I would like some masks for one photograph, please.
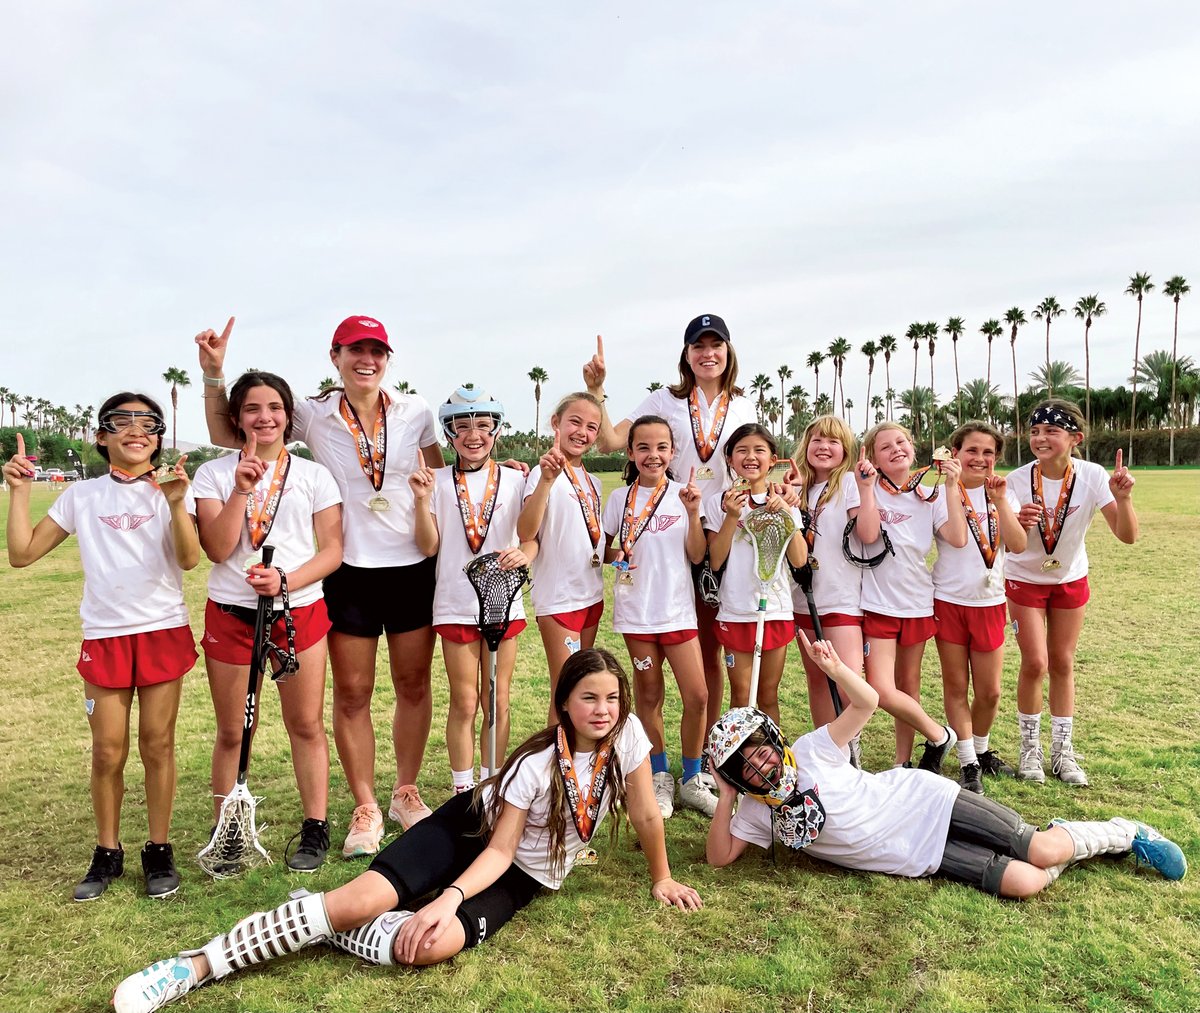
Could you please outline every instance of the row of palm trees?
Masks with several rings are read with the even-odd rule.
[[[958,344],[967,327],[962,316],[951,316],[944,325],[936,322],[913,322],[903,336],[912,346],[914,355],[912,381],[907,398],[899,399],[919,428],[921,418],[931,418],[927,402],[935,402],[935,355],[938,338],[944,335],[952,341],[955,382],[955,418],[975,417],[964,409],[963,387],[958,362]],[[849,341],[838,336],[825,351],[809,352],[805,365],[814,372],[814,413],[835,409],[845,418],[854,404],[844,396],[844,366],[853,349]],[[901,347],[894,335],[884,334],[879,339],[865,342],[858,351],[867,359],[867,391],[863,428],[870,427],[872,412],[892,420],[897,400],[891,377],[892,360]],[[1013,394],[1011,402],[1013,427],[1019,443],[1021,434],[1020,391],[1016,359],[1018,331],[1030,321],[1021,307],[1011,307],[1002,317],[985,320],[978,330],[987,340],[986,374],[972,401],[988,403],[992,388],[992,353],[994,340],[1008,331],[1012,365]],[[760,419],[764,424],[778,424],[781,438],[797,427],[788,423],[787,407],[792,408],[792,419],[801,414],[808,395],[799,385],[785,391],[785,384],[794,374],[787,364],[778,366],[779,398],[773,397],[774,378],[759,372],[748,385],[757,402]],[[1190,358],[1177,359],[1179,302],[1191,290],[1184,276],[1171,276],[1161,291],[1175,303],[1172,350],[1165,364],[1170,390],[1166,419],[1170,430],[1170,462],[1174,464],[1174,436],[1180,420],[1179,402],[1180,386],[1196,368]],[[1163,362],[1159,359],[1151,369],[1144,365],[1139,347],[1144,297],[1156,287],[1148,273],[1132,275],[1124,292],[1138,301],[1128,416],[1130,430],[1128,461],[1133,460],[1133,431],[1136,427],[1138,385],[1147,375],[1159,377]],[[1031,309],[1031,318],[1045,323],[1045,361],[1040,374],[1032,374],[1038,388],[1052,396],[1063,387],[1078,385],[1059,380],[1051,354],[1051,325],[1067,311],[1054,296],[1048,296]],[[1082,322],[1084,333],[1084,372],[1082,383],[1085,417],[1092,424],[1092,386],[1090,380],[1090,331],[1096,318],[1107,314],[1107,306],[1096,293],[1079,297],[1073,308],[1074,316]],[[872,396],[874,370],[879,357],[884,361],[886,398]],[[929,386],[922,391],[918,383],[919,360],[923,347],[929,357]],[[827,399],[821,393],[821,366],[827,363],[832,370],[832,392]],[[936,427],[930,426],[930,440]]]
[[[3,424],[5,413],[9,414],[11,427],[17,427],[17,413],[20,408],[26,426],[35,430],[51,432],[73,439],[79,436],[85,441],[90,439],[95,409],[92,405],[57,406],[48,400],[18,393],[5,386],[0,386],[0,425]]]

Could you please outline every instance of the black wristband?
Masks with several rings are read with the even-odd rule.
[[[462,888],[454,884],[450,884],[441,891],[444,893],[448,890],[453,889],[458,891],[461,897],[460,906],[465,900],[465,893]]]

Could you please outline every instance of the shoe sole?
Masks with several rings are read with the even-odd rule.
[[[147,892],[147,897],[151,899],[160,900],[175,895],[179,889],[178,885],[165,892],[153,893]]]
[[[379,849],[378,845],[373,848],[361,847],[348,851],[343,847],[342,854],[343,858],[347,860],[374,855],[378,853]]]
[[[1017,780],[1026,781],[1039,784],[1044,784],[1045,780],[1045,773],[1044,772],[1032,773],[1028,774],[1019,772],[1015,775]]]

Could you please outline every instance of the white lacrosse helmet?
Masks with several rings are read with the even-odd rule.
[[[721,776],[738,791],[775,806],[790,800],[796,789],[797,773],[790,749],[785,746],[780,730],[771,717],[758,709],[750,707],[738,707],[728,711],[715,722],[709,734],[707,751]],[[745,762],[740,750],[754,732],[761,732],[767,744],[777,752],[782,763],[776,782],[767,786],[768,790],[750,785],[745,776]]]
[[[493,419],[497,432],[504,418],[504,406],[481,389],[461,386],[452,393],[445,403],[438,407],[438,419],[446,438],[452,441],[454,437],[453,424],[458,419],[486,416]]]

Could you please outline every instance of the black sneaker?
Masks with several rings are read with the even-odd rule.
[[[293,871],[310,873],[316,871],[324,861],[330,842],[328,821],[305,818],[299,831],[288,842],[289,846],[298,836],[300,840],[294,853],[287,858],[287,866]]]
[[[173,894],[179,889],[180,878],[174,863],[171,843],[157,844],[148,841],[141,852],[141,861],[145,879],[147,895],[152,898],[164,898]]]
[[[922,757],[918,765],[919,769],[925,770],[935,773],[940,774],[943,762],[947,753],[957,742],[957,736],[949,726],[943,726],[946,733],[946,741],[940,744],[935,744],[927,739],[925,743]]]
[[[74,900],[80,902],[92,900],[101,896],[113,880],[123,875],[124,852],[122,848],[110,849],[96,845],[88,871],[74,889]]]
[[[1003,760],[995,751],[989,749],[981,753],[978,758],[983,774],[991,776],[1000,776],[1015,777],[1014,768]]]
[[[976,762],[962,766],[959,781],[960,787],[977,794],[984,794],[984,790],[982,778],[982,769],[980,763]]]

